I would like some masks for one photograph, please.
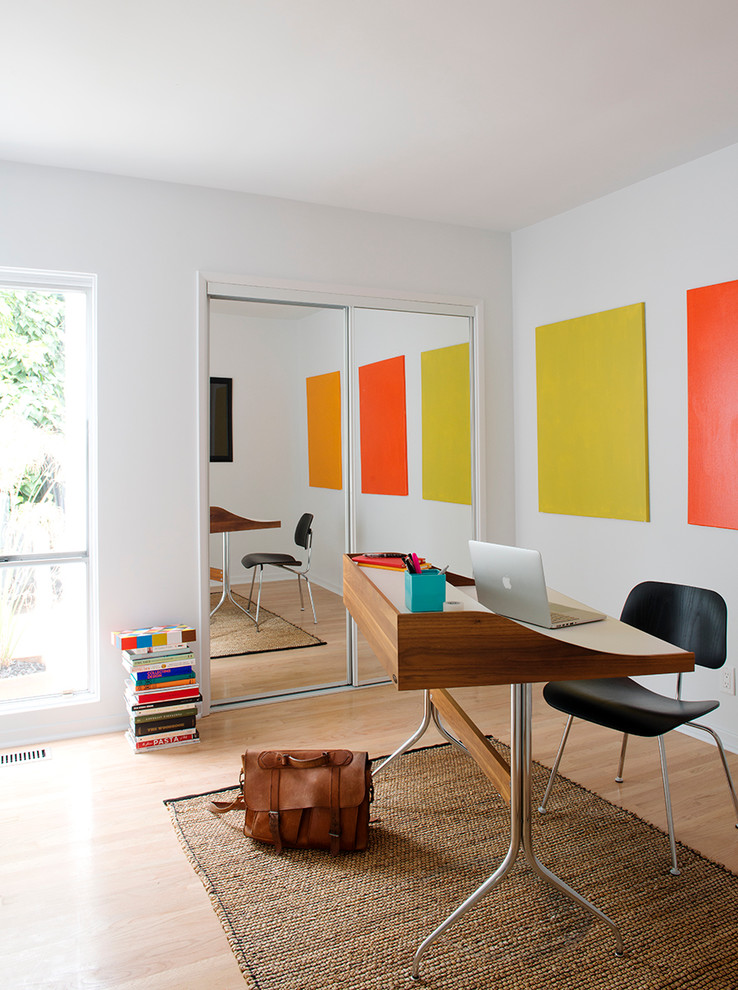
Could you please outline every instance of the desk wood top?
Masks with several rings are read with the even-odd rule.
[[[256,520],[239,516],[223,508],[216,506],[210,506],[210,533],[213,534],[281,527],[281,520]]]
[[[373,568],[362,568],[344,554],[344,603],[367,641],[399,690],[408,690],[536,682],[552,680],[644,675],[694,670],[694,655],[607,616],[603,621],[557,630],[546,630],[492,613],[459,587],[449,588],[447,598],[463,603],[463,611],[411,614],[404,605],[404,574]]]

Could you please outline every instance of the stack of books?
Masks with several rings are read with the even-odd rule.
[[[135,753],[156,749],[197,743],[199,739],[196,723],[202,698],[197,680],[195,661],[192,645],[196,638],[195,630],[187,626],[173,626],[121,631],[112,633],[113,644],[121,648],[122,662],[127,675],[125,697],[129,718],[129,728],[125,736]]]

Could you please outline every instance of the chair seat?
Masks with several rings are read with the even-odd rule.
[[[252,553],[244,556],[241,561],[242,565],[246,568],[261,565],[279,565],[302,566],[300,561],[288,554],[280,553]]]
[[[720,707],[718,700],[684,701],[662,696],[649,690],[630,678],[601,679],[551,682],[544,687],[543,696],[550,706],[562,712],[620,732],[641,736],[659,736]]]

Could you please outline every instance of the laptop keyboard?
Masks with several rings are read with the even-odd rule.
[[[577,617],[573,616],[570,614],[558,612],[551,610],[551,619],[554,624],[569,623],[573,623],[577,621]]]

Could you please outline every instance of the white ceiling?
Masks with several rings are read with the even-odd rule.
[[[738,0],[186,0],[6,0],[1,17],[0,102],[0,158],[201,185],[500,230],[516,229],[738,141]]]

